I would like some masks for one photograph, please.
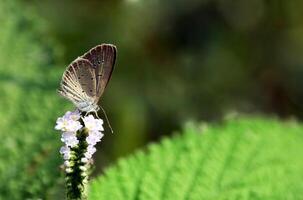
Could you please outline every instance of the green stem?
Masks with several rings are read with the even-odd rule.
[[[70,165],[71,166],[67,167],[66,178],[65,177],[66,183],[67,199],[70,200],[80,199],[79,200],[87,199],[86,189],[87,185],[88,175],[88,164],[81,162],[81,158],[83,158],[88,146],[86,140],[87,134],[88,134],[86,130],[85,129],[77,132],[77,137],[79,141],[79,143],[77,147],[71,148],[71,157],[69,161]]]

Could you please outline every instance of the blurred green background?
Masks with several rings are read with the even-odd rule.
[[[144,1],[140,0],[108,1],[51,0],[47,1],[31,1],[28,5],[36,9],[40,17],[45,20],[49,29],[48,36],[57,40],[63,49],[62,62],[59,66],[62,70],[74,59],[95,45],[103,42],[116,44],[118,48],[118,58],[112,79],[102,99],[102,104],[107,111],[116,133],[101,145],[106,156],[110,160],[114,157],[126,154],[135,148],[179,128],[184,121],[192,119],[199,120],[216,120],[232,111],[251,113],[257,112],[274,114],[283,117],[294,116],[298,118],[303,117],[301,101],[303,93],[301,88],[303,71],[303,17],[302,13],[303,5],[302,1],[262,0],[190,0]]]
[[[44,159],[50,157],[49,162],[56,166],[60,164],[58,149],[60,145],[60,134],[53,130],[56,118],[73,108],[71,103],[59,97],[56,93],[63,71],[70,62],[94,46],[101,43],[112,43],[118,47],[118,55],[114,73],[102,99],[101,104],[106,110],[115,133],[113,135],[106,127],[106,135],[98,147],[99,151],[95,156],[96,165],[95,174],[100,174],[103,168],[113,162],[119,157],[127,155],[136,149],[180,129],[183,123],[190,120],[201,121],[218,121],[230,113],[258,113],[286,118],[292,117],[303,119],[303,108],[301,102],[303,95],[302,85],[303,65],[303,2],[298,0],[287,1],[277,0],[153,0],[91,0],[87,1],[73,0],[47,0],[13,1],[3,0],[0,4],[0,21],[2,27],[0,31],[0,79],[1,83],[0,90],[3,94],[0,98],[0,125],[3,133],[10,136],[3,139],[3,148],[24,150],[29,156],[24,158],[30,165],[20,166],[13,162],[21,157],[17,152],[9,154],[2,150],[1,159],[10,160],[0,169],[5,170],[9,166],[19,166],[10,170],[7,180],[17,177],[16,171],[32,170],[32,165],[46,165]],[[16,183],[0,189],[1,193],[9,193],[9,188],[22,187]],[[24,194],[29,194],[40,190],[32,187],[29,192],[25,187]],[[52,181],[40,179],[46,185],[53,185]],[[58,174],[58,169],[54,167],[53,172]],[[37,146],[35,152],[31,145]],[[26,185],[31,185],[29,179]]]

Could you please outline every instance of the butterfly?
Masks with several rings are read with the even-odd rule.
[[[110,44],[101,44],[91,49],[83,55],[74,60],[67,68],[64,73],[61,80],[60,87],[58,91],[60,95],[69,100],[81,111],[87,113],[92,112],[96,112],[101,108],[97,105],[111,77],[114,67],[117,51],[115,46]]]

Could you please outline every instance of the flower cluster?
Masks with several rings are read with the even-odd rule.
[[[103,120],[94,118],[93,115],[89,115],[83,118],[84,127],[81,125],[80,120],[81,116],[80,112],[77,110],[73,112],[67,111],[64,116],[57,119],[55,129],[62,131],[61,141],[64,142],[65,145],[61,147],[60,152],[62,154],[65,161],[65,166],[68,166],[69,162],[68,161],[71,157],[71,148],[75,147],[79,144],[79,140],[77,137],[77,131],[81,130],[81,129],[85,128],[88,132],[88,136],[86,137],[86,141],[88,145],[83,158],[81,158],[81,162],[86,163],[91,160],[92,156],[96,151],[95,144],[100,141],[103,136],[102,132],[103,130]]]
[[[60,152],[63,156],[64,160],[66,160],[70,159],[71,153],[70,147],[71,148],[72,148],[76,146],[79,142],[76,135],[77,131],[81,129],[82,127],[81,123],[78,121],[80,118],[80,113],[77,109],[76,111],[72,112],[69,111],[65,113],[63,117],[60,117],[57,119],[55,129],[57,130],[61,130],[62,132],[61,141],[65,143],[65,144],[62,148],[61,146]]]
[[[103,136],[102,131],[104,130],[103,125],[103,120],[101,119],[95,119],[92,114],[88,116],[83,118],[83,120],[85,127],[88,131],[88,136],[86,137],[86,141],[88,145],[86,153],[83,155],[86,156],[81,159],[82,162],[87,162],[91,159],[93,154],[96,152],[96,148],[93,146],[95,146],[97,142],[101,141],[101,139]]]

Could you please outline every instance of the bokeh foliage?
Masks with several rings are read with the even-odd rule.
[[[16,1],[5,0],[0,2],[0,20],[1,24],[0,35],[0,91],[1,95],[0,102],[0,135],[1,139],[0,152],[0,199],[15,199],[40,198],[46,199],[55,193],[54,184],[57,188],[59,184],[60,171],[59,167],[62,161],[58,153],[60,143],[59,134],[55,134],[54,126],[55,119],[67,109],[66,105],[56,94],[55,89],[58,83],[61,72],[54,67],[53,63],[57,53],[55,52],[60,52],[60,48],[47,38],[43,21],[33,14],[31,10],[22,8],[22,4]]]
[[[181,133],[176,135],[172,139],[165,138],[158,144],[150,144],[146,151],[140,151],[125,159],[121,159],[118,164],[107,169],[104,175],[94,180],[90,190],[90,199],[141,200],[180,200],[241,199],[269,199],[282,200],[287,199],[298,200],[303,198],[303,162],[301,152],[303,152],[303,126],[295,122],[284,122],[262,118],[244,118],[225,121],[222,125],[188,124]]]
[[[115,43],[118,48],[118,58],[116,68],[102,101],[110,117],[112,124],[119,132],[115,138],[101,145],[109,161],[114,157],[127,154],[135,148],[180,128],[183,122],[190,119],[203,120],[216,120],[229,111],[273,113],[283,117],[295,116],[302,119],[303,115],[303,108],[301,104],[303,96],[302,86],[303,66],[302,52],[303,48],[303,24],[302,19],[303,5],[301,0],[284,1],[284,0],[166,0],[159,1],[151,0],[92,0],[88,1],[78,0],[32,0],[32,5],[36,7],[41,16],[47,19],[52,29],[51,34],[65,46],[65,62],[68,63],[91,47],[102,42]]]

